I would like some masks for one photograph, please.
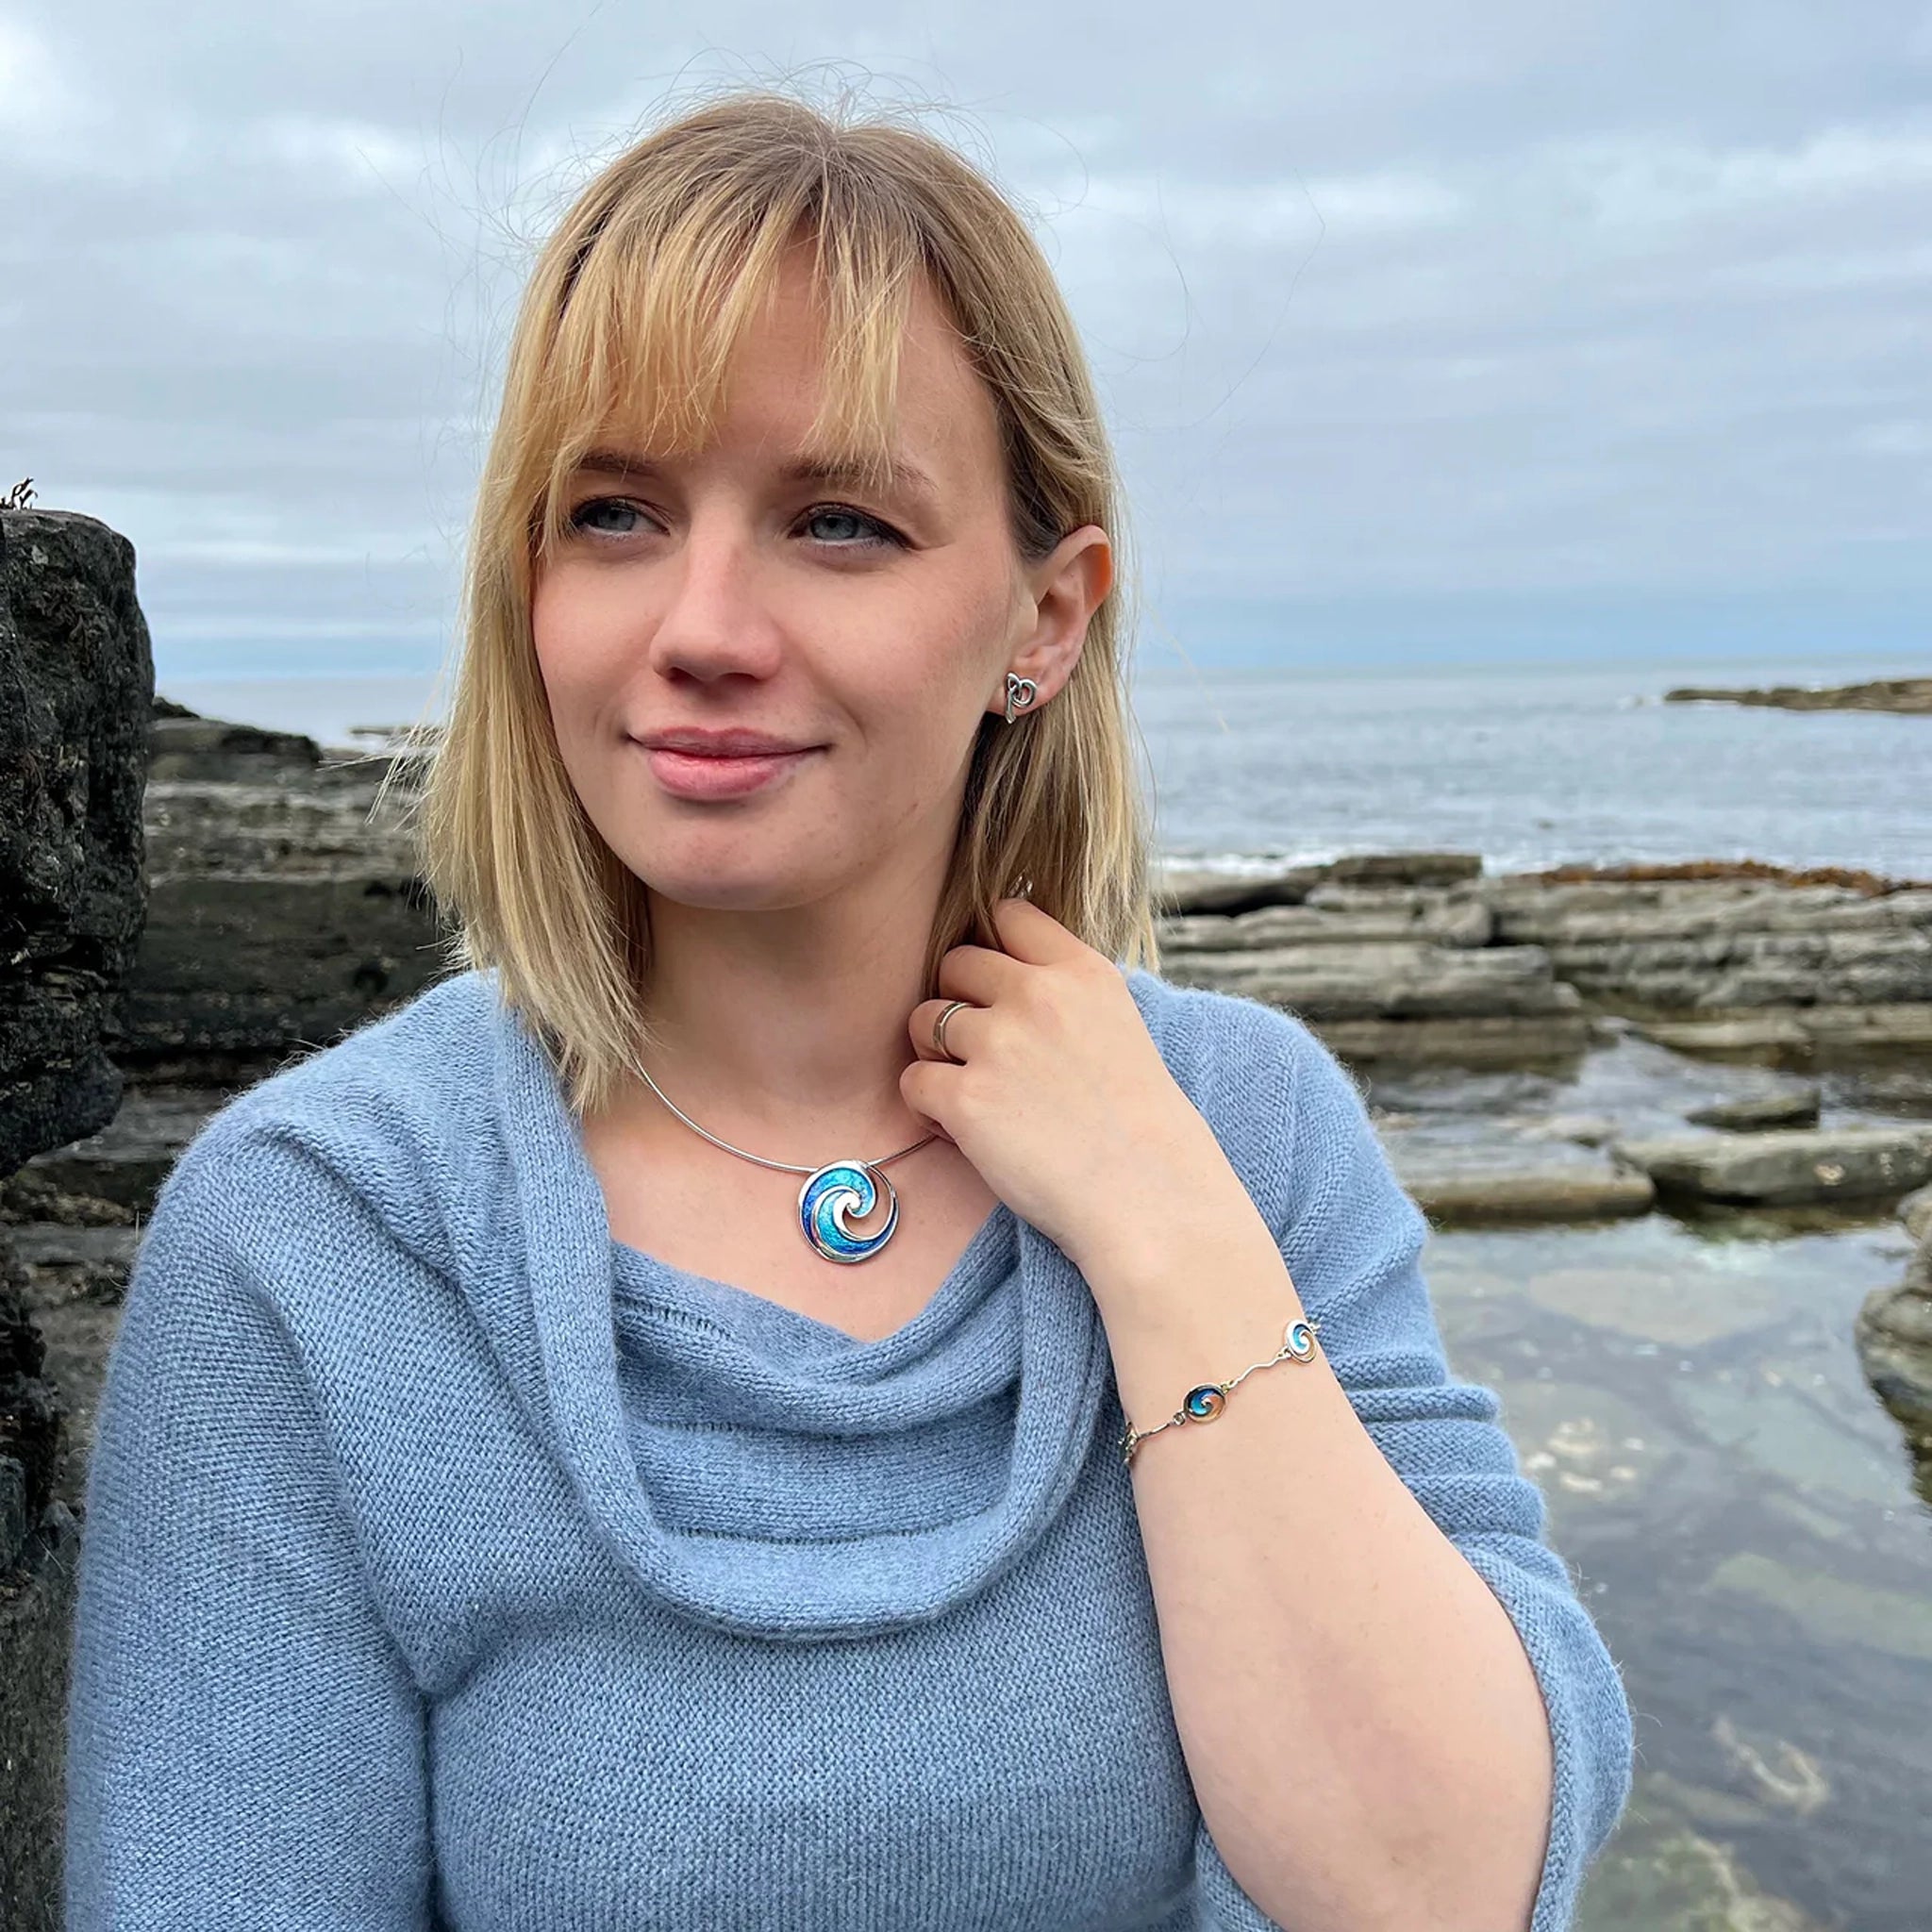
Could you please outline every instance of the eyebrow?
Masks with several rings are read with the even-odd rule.
[[[815,482],[832,485],[864,485],[868,480],[858,464],[808,455],[794,458],[784,464],[778,473],[783,480]],[[588,451],[576,464],[574,474],[592,473],[652,477],[663,476],[665,466],[650,458],[620,449],[609,448]],[[914,498],[935,499],[939,491],[930,475],[917,464],[902,457],[891,459],[888,470],[888,486]]]

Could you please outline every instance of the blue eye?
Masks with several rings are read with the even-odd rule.
[[[848,548],[865,548],[902,543],[903,540],[888,525],[876,519],[845,506],[829,504],[816,506],[807,512],[804,521],[808,524],[826,518],[846,520],[862,526],[864,530],[874,534],[862,535],[853,541],[836,542],[830,547]]]
[[[571,512],[569,522],[574,530],[583,530],[590,527],[586,521],[592,512],[613,509],[636,516],[640,513],[638,506],[624,499],[610,498],[594,498],[586,501]],[[634,528],[614,530],[603,529],[601,534],[621,536],[634,534]]]

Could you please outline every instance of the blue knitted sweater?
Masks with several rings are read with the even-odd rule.
[[[228,1101],[183,1152],[144,1229],[104,1387],[87,1491],[68,1729],[68,1932],[1178,1932],[1271,1927],[1224,1866],[1196,1807],[1169,1704],[1104,1326],[1082,1277],[1056,1245],[1000,1204],[917,1318],[873,1342],[618,1243],[550,1059],[486,970],[462,973]],[[1383,1454],[1508,1610],[1541,1683],[1555,1747],[1554,1805],[1533,1932],[1557,1932],[1629,1792],[1632,1725],[1619,1672],[1544,1535],[1544,1498],[1520,1469],[1493,1391],[1449,1375],[1419,1261],[1428,1224],[1394,1178],[1350,1074],[1298,1018],[1133,969],[1127,978],[1151,1035],[1270,1223],[1333,1368]]]

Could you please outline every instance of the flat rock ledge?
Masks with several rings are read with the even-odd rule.
[[[1820,1123],[1821,1090],[1817,1082],[1794,1082],[1784,1089],[1721,1099],[1692,1108],[1684,1116],[1691,1124],[1740,1132],[1792,1127],[1816,1127]]]
[[[1174,981],[1240,993],[1296,1012],[1353,1062],[1485,1068],[1557,1066],[1585,1051],[1612,1016],[1683,1055],[1786,1063],[1932,1049],[1932,882],[1889,879],[1836,867],[1797,872],[1751,860],[1487,875],[1474,854],[1380,854],[1238,878],[1170,866],[1157,888],[1161,971]]]
[[[1433,1225],[1443,1226],[1531,1223],[1576,1224],[1646,1214],[1655,1207],[1657,1190],[1647,1174],[1576,1149],[1574,1158],[1551,1151],[1487,1149],[1465,1158],[1391,1154],[1391,1164],[1400,1182]]]
[[[1909,714],[1932,714],[1932,676],[1872,680],[1834,687],[1707,688],[1695,687],[1677,688],[1665,692],[1664,703],[1722,702],[1806,711],[1848,709]]]
[[[1709,1132],[1618,1141],[1610,1144],[1610,1157],[1648,1175],[1661,1197],[1692,1197],[1707,1201],[1764,1207],[1815,1205],[1842,1200],[1896,1200],[1932,1180],[1932,1123],[1737,1133]]]

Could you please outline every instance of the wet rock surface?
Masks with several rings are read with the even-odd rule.
[[[1531,1129],[1493,1137],[1482,1143],[1446,1141],[1431,1146],[1424,1134],[1410,1134],[1391,1149],[1398,1177],[1418,1205],[1436,1224],[1532,1221],[1574,1223],[1651,1211],[1657,1190],[1646,1174],[1619,1165],[1581,1146],[1556,1146]]]
[[[113,1118],[99,1131],[39,1156],[0,1184],[0,1221],[44,1221],[77,1227],[128,1225],[147,1217],[162,1180],[188,1141],[226,1096],[223,1090],[157,1089],[129,1091]]]
[[[1932,1502],[1932,1190],[1921,1190],[1901,1220],[1916,1244],[1900,1281],[1874,1289],[1859,1308],[1854,1335],[1868,1381],[1881,1403],[1903,1428],[1919,1462],[1921,1493]]]
[[[1907,1232],[1915,1240],[1923,1240],[1932,1228],[1932,1186],[1913,1191],[1899,1205],[1900,1218]]]

